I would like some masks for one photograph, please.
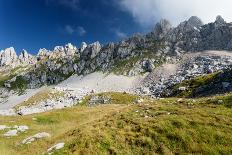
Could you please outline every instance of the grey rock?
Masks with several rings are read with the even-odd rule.
[[[50,134],[45,132],[40,132],[42,133],[38,133],[23,140],[22,143],[23,144],[29,144],[39,139],[46,138],[46,137],[50,137]]]

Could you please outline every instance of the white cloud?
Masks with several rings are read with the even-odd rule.
[[[232,21],[232,10],[231,8],[232,4],[232,0],[119,0],[118,2],[123,10],[127,11],[132,14],[136,21],[140,23],[141,25],[146,26],[151,26],[155,24],[155,22],[156,22],[162,18],[168,19],[169,20],[175,25],[179,23],[184,20],[188,19],[191,16],[197,16],[202,19],[204,23],[206,23],[214,21],[217,15],[222,15],[223,18],[228,21]]]
[[[77,34],[79,36],[84,36],[87,32],[84,28],[80,26],[76,27],[70,25],[66,25],[64,28],[65,33],[70,35]]]

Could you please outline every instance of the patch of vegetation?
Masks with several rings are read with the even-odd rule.
[[[26,67],[18,67],[14,68],[10,70],[3,72],[2,70],[0,73],[0,87],[3,87],[5,82],[6,82],[14,77],[21,71],[27,69]]]
[[[190,80],[186,80],[179,84],[175,85],[172,89],[173,89],[173,94],[171,95],[178,97],[194,97],[195,92],[198,90],[199,90],[199,88],[209,84],[210,83],[212,83],[216,77],[221,73],[217,72],[215,73],[209,74],[201,76],[195,78]],[[181,87],[185,87],[187,89],[183,91],[178,89]]]
[[[114,64],[114,65],[110,70],[109,72],[112,72],[116,74],[122,74],[124,73],[129,74],[130,71],[134,68],[136,63],[140,60],[147,58],[148,59],[152,59],[152,58],[156,60],[157,61],[153,64],[156,68],[157,67],[164,63],[165,60],[164,57],[160,56],[160,57],[155,56],[153,53],[149,52],[143,52],[142,55],[137,55],[133,57],[125,58],[127,59],[117,60]],[[141,74],[143,74],[142,72]]]
[[[13,77],[6,75],[2,75],[2,73],[0,73],[0,87],[3,87],[5,82],[11,79],[12,77],[13,79]]]
[[[37,77],[38,77],[39,79],[42,74],[46,74],[47,77],[52,77],[57,79],[55,80],[57,80],[55,84],[64,80],[65,80],[71,76],[75,73],[74,71],[70,72],[66,73],[68,74],[63,74],[62,70],[61,69],[66,66],[67,68],[70,63],[71,60],[73,63],[77,63],[79,62],[79,58],[74,56],[72,60],[68,59],[66,59],[68,60],[59,58],[57,59],[52,59],[48,60],[58,65],[60,65],[60,67],[54,70],[50,70],[46,63],[48,59],[48,58],[43,59],[38,62],[38,66],[35,70],[31,71],[31,74],[33,74]],[[53,85],[55,83],[51,83],[51,81],[47,81],[48,86],[49,85]]]
[[[39,117],[35,117],[37,118],[35,119],[37,123],[38,121],[38,124],[51,124],[58,123],[58,120],[57,120],[53,118],[46,117],[42,116],[37,116]]]
[[[23,94],[24,92],[27,88],[28,82],[24,77],[20,75],[21,76],[17,76],[15,81],[14,81],[10,83],[11,87],[11,89],[16,90],[14,91],[18,92],[18,94]]]
[[[211,104],[218,105],[223,105],[229,108],[232,108],[232,93],[230,93],[223,95],[219,95],[208,98],[203,98],[205,103],[211,105]]]
[[[63,94],[65,93],[57,91],[49,88],[45,89],[47,90],[43,90],[34,95],[27,100],[20,104],[15,107],[16,110],[23,106],[31,106],[39,103],[46,100],[53,99],[57,99],[65,95]]]
[[[136,95],[134,95],[126,93],[108,92],[110,93],[106,93],[94,94],[86,96],[79,105],[83,106],[84,104],[84,106],[89,105],[89,102],[92,97],[92,96],[96,96],[103,97],[111,99],[110,100],[109,104],[131,104],[135,102],[139,97]]]

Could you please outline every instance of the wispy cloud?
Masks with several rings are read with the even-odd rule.
[[[126,33],[121,31],[120,29],[116,28],[111,28],[110,31],[114,33],[116,37],[120,38],[120,39],[128,37],[127,36],[127,34]]]
[[[72,35],[74,32],[75,31],[72,26],[68,25],[66,25],[64,29],[66,33]]]
[[[74,35],[75,34],[79,36],[83,36],[88,32],[81,26],[79,26],[75,27],[70,25],[66,25],[63,30],[64,30],[65,33],[69,35]]]
[[[74,10],[80,9],[79,8],[79,4],[80,0],[46,0],[46,4],[49,5],[53,4],[62,6],[70,8]]]
[[[191,16],[197,16],[201,18],[205,23],[212,21],[216,18],[217,15],[222,15],[226,20],[231,21],[232,21],[232,11],[231,7],[232,5],[232,1],[230,0],[117,0],[116,2],[120,5],[122,9],[128,12],[134,17],[137,22],[144,26],[151,26],[155,24],[155,22],[156,22],[162,18],[165,18],[169,20],[174,24],[177,24],[182,21],[185,20]]]
[[[83,27],[79,26],[78,26],[76,30],[76,32],[77,32],[79,36],[83,36],[87,33],[85,29]]]

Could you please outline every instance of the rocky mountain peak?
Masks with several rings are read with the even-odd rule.
[[[153,33],[160,38],[161,38],[169,32],[172,28],[172,26],[169,21],[165,19],[161,19],[159,23],[157,23],[154,29]]]
[[[64,51],[64,47],[62,46],[55,46],[54,49],[55,52],[63,52]]]
[[[6,49],[0,53],[0,66],[13,65],[15,65],[15,61],[16,62],[18,58],[16,53],[13,47],[11,47]]]
[[[28,52],[24,49],[23,49],[20,54],[19,57],[19,59],[26,58],[30,57],[29,56]]]
[[[80,51],[81,53],[86,49],[88,45],[84,42],[82,42],[80,47]]]
[[[30,54],[25,50],[23,49],[21,53],[18,58],[19,58],[20,64],[25,65],[32,64],[36,63],[36,61],[35,57]]]
[[[188,23],[190,25],[197,28],[201,27],[203,24],[202,20],[196,16],[193,16],[189,18]]]
[[[65,48],[65,53],[68,55],[74,55],[76,53],[77,49],[78,48],[70,43],[69,43],[65,45],[64,50]]]
[[[41,55],[41,57],[46,56],[49,51],[47,49],[43,48],[41,49],[39,49],[39,51],[37,55],[38,56],[40,57]]]
[[[223,20],[222,16],[219,15],[216,17],[215,24],[220,25],[222,25],[226,23],[224,19]]]
[[[87,46],[83,52],[81,53],[81,57],[85,59],[90,59],[88,58],[92,59],[100,52],[101,48],[102,48],[100,43],[98,42],[99,41],[95,42]]]

